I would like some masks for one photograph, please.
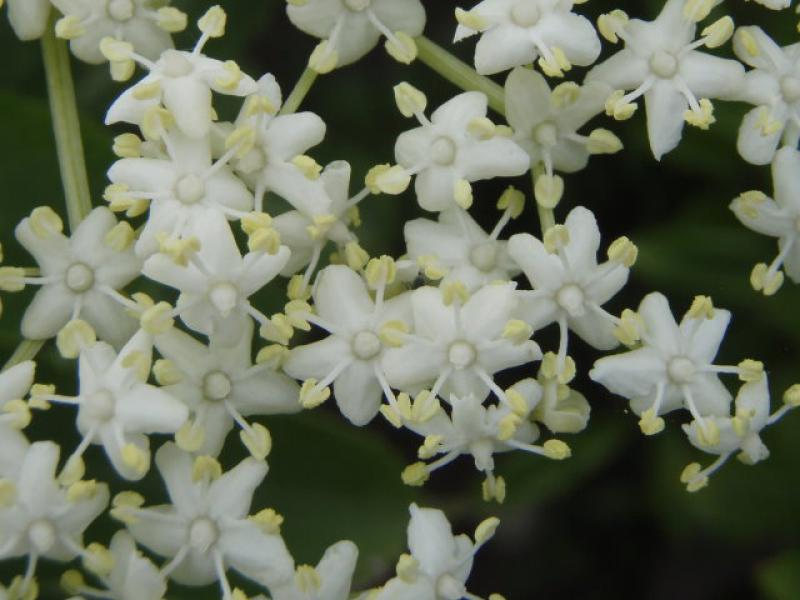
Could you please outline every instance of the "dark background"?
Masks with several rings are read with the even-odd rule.
[[[589,398],[593,412],[588,431],[569,439],[574,457],[559,464],[525,454],[500,456],[496,471],[507,479],[509,491],[505,505],[485,504],[480,498],[480,477],[467,457],[435,475],[423,490],[404,488],[398,475],[405,464],[415,461],[416,436],[394,430],[379,419],[364,429],[353,428],[330,406],[301,416],[265,419],[275,438],[270,474],[255,498],[254,509],[272,506],[286,517],[283,534],[298,563],[316,563],[327,544],[349,537],[361,547],[356,590],[385,581],[405,543],[407,504],[412,501],[445,509],[457,532],[470,532],[483,517],[496,514],[503,521],[496,538],[479,553],[469,590],[484,597],[497,590],[509,598],[800,599],[800,416],[791,414],[763,436],[774,456],[752,468],[732,461],[699,494],[689,495],[677,479],[685,463],[714,459],[691,448],[679,428],[683,415],[671,415],[666,433],[645,440],[623,399],[611,396],[585,376],[597,354],[576,341],[572,349],[581,373],[573,384]],[[795,381],[800,341],[800,289],[789,281],[775,298],[762,298],[749,288],[748,273],[756,262],[769,262],[776,252],[775,242],[742,228],[727,207],[731,199],[749,188],[771,192],[769,168],[747,165],[735,152],[736,131],[746,105],[716,103],[718,123],[705,133],[688,127],[681,146],[657,164],[647,148],[643,109],[630,122],[614,123],[601,116],[588,127],[606,126],[618,133],[627,148],[615,157],[594,157],[586,171],[566,178],[567,190],[557,216],[582,203],[597,213],[606,244],[623,233],[638,243],[641,253],[628,287],[612,303],[611,309],[634,308],[645,293],[656,289],[666,293],[679,316],[695,294],[711,294],[717,305],[733,310],[734,318],[718,362],[731,365],[748,356],[766,361],[777,408],[782,391]],[[38,44],[17,42],[4,18],[0,20],[0,234],[8,265],[33,265],[13,239],[13,226],[36,205],[63,206]],[[356,65],[320,78],[302,108],[318,112],[328,123],[327,141],[310,153],[321,163],[344,158],[354,166],[353,192],[371,165],[392,160],[394,137],[413,125],[400,116],[393,103],[392,86],[405,79],[426,92],[431,109],[459,92],[420,64],[402,67],[378,48]],[[249,75],[273,72],[288,95],[316,41],[295,30],[285,16],[283,0],[223,0],[229,15],[227,36],[206,46],[211,57],[236,60]],[[102,127],[105,109],[122,88],[110,81],[105,68],[74,65],[93,195],[98,205],[111,162],[111,138],[120,131]],[[363,206],[362,244],[371,253],[403,253],[401,223],[422,213],[408,193],[402,197],[373,196]],[[781,45],[797,42],[797,16],[789,10],[777,14],[742,0],[729,0],[725,6],[739,24],[761,24]],[[77,442],[73,410],[55,408],[27,430],[32,440],[54,437],[63,442],[65,455]],[[9,356],[19,339],[17,322],[33,291],[2,298],[6,309],[0,324],[0,352]],[[452,0],[425,0],[429,18],[426,35],[443,45],[451,39],[455,25]],[[74,364],[61,360],[49,346],[40,357],[39,380],[57,383],[63,394],[74,388]],[[621,6],[634,17],[653,18],[658,11],[659,1],[594,1],[578,8],[592,18]],[[494,203],[508,181],[477,184],[475,216],[489,228],[497,218]],[[40,570],[44,598],[64,597],[55,585],[63,566],[44,564]],[[115,481],[97,446],[88,452],[89,473],[97,479]],[[143,484],[150,505],[164,500],[164,494],[155,468]],[[86,541],[108,541],[116,525],[102,518],[90,531]],[[530,206],[509,231],[539,231],[535,211]],[[263,293],[258,306],[277,311],[282,304],[281,289],[275,285]],[[169,598],[214,598],[218,592],[173,589]],[[196,18],[210,3],[184,0],[174,4]],[[7,582],[24,568],[21,560],[0,566],[0,580]],[[230,466],[242,457],[238,444],[231,441],[222,462]],[[469,62],[475,42],[466,40],[453,50]],[[553,330],[536,335],[545,350],[556,348]],[[222,118],[232,118],[238,104],[222,101],[218,105]],[[195,28],[177,36],[178,47],[194,44]],[[580,81],[584,71],[576,68],[571,79]],[[532,371],[521,371],[508,378],[530,376]],[[524,177],[515,184],[529,192]],[[604,57],[614,50],[605,42]]]

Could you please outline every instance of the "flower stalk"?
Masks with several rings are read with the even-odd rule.
[[[306,67],[301,76],[280,110],[279,114],[283,115],[295,113],[311,89],[319,74],[310,67]]]

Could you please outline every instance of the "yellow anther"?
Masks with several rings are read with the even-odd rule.
[[[139,475],[145,475],[149,469],[150,463],[150,458],[149,454],[134,444],[127,444],[122,447],[121,452],[122,462],[129,468],[135,471]]]
[[[487,502],[495,500],[500,504],[504,502],[506,495],[506,484],[504,478],[499,476],[495,478],[487,477],[482,484],[482,494],[483,500]]]
[[[175,33],[183,31],[186,28],[188,20],[186,14],[174,7],[160,7],[156,13],[156,23],[159,28],[168,33]]]
[[[142,381],[146,381],[149,375],[151,367],[151,356],[139,350],[135,351],[131,351],[124,356],[121,362],[123,368],[129,369],[135,373],[136,377]]]
[[[552,46],[551,51],[552,56],[549,59],[542,56],[538,59],[538,64],[544,73],[551,77],[563,77],[565,72],[571,70],[572,65],[561,48]]]
[[[314,159],[306,155],[298,155],[291,160],[291,163],[297,167],[308,180],[318,180],[322,171],[322,166],[317,163]]]
[[[98,543],[91,543],[86,548],[82,557],[84,567],[90,572],[102,577],[108,576],[114,567],[115,562],[114,557],[108,548]]]
[[[530,339],[530,338],[533,333],[533,329],[529,324],[521,320],[515,319],[511,319],[505,324],[502,337],[511,341],[513,344],[518,345],[523,343]]]
[[[624,90],[615,90],[607,99],[605,105],[606,114],[619,121],[630,119],[638,108],[638,104],[623,101],[625,96]]]
[[[702,21],[708,16],[715,5],[715,0],[686,0],[683,9],[683,15],[685,19],[696,23]]]
[[[465,210],[469,209],[472,205],[474,200],[472,187],[469,181],[465,179],[459,179],[454,183],[453,194],[454,200],[458,206]]]
[[[59,474],[58,479],[59,483],[63,486],[68,487],[82,480],[85,474],[85,463],[81,456],[76,455],[69,458]]]
[[[21,576],[16,576],[7,589],[7,597],[13,600],[37,600],[39,597],[39,585],[36,577],[28,579]]]
[[[506,600],[506,598],[502,595],[498,593],[493,593],[489,595],[488,600]]]
[[[315,592],[320,589],[322,582],[319,574],[314,567],[307,565],[301,565],[296,568],[295,578],[296,586],[301,593],[306,594],[316,593]]]
[[[513,438],[522,422],[522,418],[518,415],[512,412],[501,419],[498,424],[498,430],[496,438],[500,441],[506,441]]]
[[[626,309],[621,313],[620,322],[614,330],[614,336],[623,344],[630,347],[634,345],[640,341],[642,333],[644,329],[644,323],[640,315],[631,309]]]
[[[362,222],[360,210],[358,206],[352,206],[347,210],[346,217],[347,222],[353,227],[356,228],[361,226]]]
[[[239,588],[234,588],[231,594],[231,600],[251,600],[244,591]]]
[[[0,478],[0,508],[6,508],[11,506],[16,502],[17,492],[16,485],[10,479]]]
[[[311,326],[307,319],[309,315],[313,314],[313,310],[310,304],[302,300],[291,300],[285,305],[284,312],[289,322],[293,328],[305,331],[310,331]]]
[[[433,281],[441,280],[447,274],[447,270],[439,264],[437,257],[424,255],[417,258],[417,264],[422,270],[425,277]]]
[[[240,432],[240,439],[243,444],[248,450],[254,459],[264,461],[271,451],[272,447],[272,438],[267,428],[258,423],[251,423],[249,429],[242,429]]]
[[[199,451],[202,447],[206,438],[205,428],[196,421],[186,421],[175,434],[175,442],[180,449],[191,453]]]
[[[25,284],[23,280],[25,277],[25,268],[5,266],[0,267],[0,291],[9,292],[17,292],[21,291],[25,288]]]
[[[270,318],[267,322],[263,323],[260,329],[260,336],[267,340],[275,343],[284,345],[288,344],[294,333],[294,330],[285,314],[277,313]]]
[[[761,50],[757,40],[749,30],[740,27],[735,34],[735,41],[737,41],[751,57],[756,57],[761,54]]]
[[[82,574],[76,570],[72,569],[64,572],[59,581],[59,585],[65,592],[71,596],[78,596],[86,586],[85,580]]]
[[[731,419],[731,425],[734,431],[738,437],[743,438],[746,436],[749,430],[749,421],[750,417],[746,415],[737,415]]]
[[[459,24],[469,29],[476,31],[482,31],[488,27],[489,23],[485,18],[473,12],[464,10],[460,8],[455,8],[455,17]]]
[[[547,457],[554,460],[563,460],[569,458],[571,455],[571,449],[566,443],[560,440],[552,439],[545,442],[543,445],[544,450]]]
[[[243,231],[249,235],[259,229],[272,227],[272,218],[269,214],[262,212],[255,212],[255,211],[247,214],[241,218],[240,224]]]
[[[323,239],[327,234],[332,226],[336,223],[337,219],[335,215],[331,214],[324,214],[322,215],[315,215],[312,220],[313,224],[306,227],[306,230],[309,236],[314,240]]]
[[[474,534],[475,543],[479,545],[484,543],[491,539],[495,535],[496,531],[500,524],[500,520],[496,517],[489,517],[481,522],[477,527]]]
[[[528,403],[520,392],[513,388],[510,388],[505,391],[506,398],[513,412],[521,417],[527,416],[530,411],[530,407]]]
[[[286,347],[279,344],[273,344],[260,349],[256,356],[255,360],[256,364],[263,364],[275,369],[279,369],[283,364],[288,356],[289,351]]]
[[[775,271],[771,271],[768,265],[764,263],[759,263],[753,267],[750,277],[750,283],[754,290],[761,292],[766,296],[774,295],[782,286],[784,282],[784,276],[783,272],[779,270]]]
[[[402,418],[408,421],[412,421],[412,404],[410,396],[406,393],[402,393],[397,396],[397,405],[396,407],[399,414]],[[420,394],[431,394],[427,390],[423,390]]]
[[[402,82],[393,88],[395,101],[399,110],[404,117],[411,118],[416,114],[420,114],[424,113],[427,106],[427,99],[424,93],[407,82]]]
[[[559,383],[565,384],[572,380],[576,373],[576,368],[574,360],[570,356],[565,357],[560,369],[558,355],[552,352],[547,352],[542,359],[539,374],[546,379],[558,379]]]
[[[311,298],[312,293],[311,286],[305,282],[303,275],[298,274],[291,277],[287,286],[287,295],[290,300],[303,300],[305,301]]]
[[[235,154],[235,158],[242,159],[254,148],[256,140],[256,131],[254,127],[248,125],[244,125],[237,128],[226,138],[225,143],[226,150],[236,149]]]
[[[547,229],[543,236],[543,245],[546,251],[551,254],[555,254],[569,244],[570,238],[569,231],[566,226],[558,224]]]
[[[685,318],[690,319],[714,319],[715,311],[712,299],[708,296],[699,295],[694,298],[689,310],[685,313]]]
[[[152,106],[145,111],[142,117],[142,121],[140,127],[146,139],[151,140],[159,140],[165,131],[174,125],[174,117],[167,109],[159,106]]]
[[[383,193],[391,195],[397,195],[403,193],[408,187],[411,180],[411,176],[404,168],[399,165],[392,166],[388,164],[382,164],[374,167],[369,171],[365,179],[365,184],[373,194]]]
[[[390,405],[382,405],[379,410],[380,412],[386,419],[391,424],[398,429],[402,427],[403,423],[402,417],[396,409]]]
[[[148,83],[141,83],[132,88],[134,98],[138,100],[148,100],[158,98],[161,96],[162,91],[160,81],[155,81]]]
[[[281,246],[281,238],[280,233],[275,229],[270,227],[268,228],[262,228],[255,231],[248,237],[248,249],[252,252],[264,252],[270,255],[277,254]]]
[[[284,517],[271,508],[267,508],[260,511],[254,515],[248,517],[248,520],[256,524],[264,534],[271,535],[276,535],[280,534],[281,527],[284,521]]]
[[[597,128],[590,133],[586,146],[587,150],[592,154],[613,154],[618,152],[623,149],[623,144],[617,136],[609,130],[601,128]]]
[[[109,230],[104,236],[103,243],[108,247],[117,252],[123,252],[130,248],[135,240],[135,232],[132,227],[128,222],[122,221]]]
[[[36,383],[31,386],[30,392],[29,407],[39,410],[46,410],[50,408],[50,404],[47,398],[53,396],[57,390],[54,384],[44,384]]]
[[[135,62],[131,59],[127,60],[109,63],[111,77],[113,81],[124,82],[130,79],[134,74],[136,66]]]
[[[758,108],[756,125],[763,136],[772,136],[782,131],[785,125],[784,122],[774,117],[770,107],[762,106]]]
[[[415,397],[406,416],[407,420],[417,424],[422,424],[428,421],[441,410],[441,406],[437,397],[427,390],[422,390]]]
[[[417,462],[410,465],[404,469],[401,475],[401,478],[404,484],[414,487],[421,487],[429,479],[430,473],[426,464],[422,462]]]
[[[410,330],[409,326],[402,320],[391,320],[382,324],[378,332],[378,336],[380,340],[385,346],[392,347],[400,347],[404,345],[407,335]]]
[[[112,508],[109,512],[113,518],[127,524],[134,524],[137,520],[132,511],[143,506],[145,501],[144,497],[137,493],[132,491],[124,491],[116,495],[112,501]]]
[[[495,136],[496,132],[496,127],[494,123],[486,117],[477,117],[470,120],[467,126],[467,129],[470,134],[475,137],[482,140],[488,140]]]
[[[720,441],[720,431],[717,423],[715,420],[706,418],[697,423],[697,439],[700,445],[708,447],[717,445]]]
[[[437,454],[441,448],[441,444],[444,439],[443,435],[429,435],[426,436],[422,445],[418,449],[418,457],[423,460],[431,458]]]
[[[133,45],[128,42],[110,37],[105,37],[100,40],[99,48],[104,57],[111,63],[129,61],[134,50]]]
[[[680,481],[687,485],[687,491],[693,493],[707,486],[708,482],[708,477],[700,472],[702,472],[702,468],[700,464],[695,462],[690,464],[685,467],[680,476]]]
[[[345,248],[344,255],[346,263],[353,270],[362,270],[369,260],[369,254],[355,241],[346,243]]]
[[[718,48],[728,42],[733,35],[735,27],[733,19],[729,16],[724,16],[702,30],[702,35],[705,41],[705,46],[709,48]]]
[[[92,346],[96,341],[96,334],[93,328],[85,321],[79,319],[75,319],[68,322],[58,333],[56,339],[56,344],[60,354],[67,359],[74,359],[78,357],[82,349]]]
[[[629,21],[628,14],[618,8],[610,12],[599,16],[597,22],[598,30],[603,37],[610,42],[616,44],[619,40],[618,34],[623,31]]]
[[[399,579],[407,583],[413,583],[417,580],[419,573],[419,562],[411,555],[406,553],[402,553],[399,558],[396,567],[396,574]]]
[[[384,46],[389,55],[398,62],[408,65],[416,59],[418,54],[418,50],[415,40],[405,32],[399,31],[394,33],[393,37],[387,39]]]
[[[739,374],[738,372],[739,378],[742,382],[751,383],[760,381],[764,375],[764,366],[763,362],[750,359],[745,359],[738,364]]]
[[[706,130],[714,123],[716,122],[716,118],[714,116],[714,107],[710,100],[706,98],[699,99],[699,105],[697,109],[693,109],[687,110],[684,114],[684,118],[688,124]]]
[[[554,108],[563,109],[573,104],[579,99],[581,92],[581,88],[576,82],[563,82],[558,85],[552,90],[550,98],[551,104]]]
[[[614,241],[609,247],[607,253],[609,260],[619,263],[630,269],[635,263],[638,257],[638,248],[629,238],[622,236]]]
[[[30,424],[32,417],[29,405],[23,399],[13,399],[6,402],[2,407],[2,412],[11,420],[4,420],[5,424],[14,429],[21,430],[25,428]]]
[[[121,158],[137,158],[141,157],[141,150],[142,140],[136,134],[130,133],[115,136],[112,149],[115,155]]]
[[[338,63],[338,53],[332,46],[328,40],[322,40],[314,49],[311,54],[308,63],[309,68],[319,74],[326,74],[334,70]]]
[[[201,241],[196,237],[191,237],[178,239],[169,237],[165,234],[161,234],[157,236],[160,252],[167,255],[179,266],[187,266],[190,257],[201,249]]]
[[[640,428],[643,434],[649,436],[655,435],[662,432],[665,427],[665,423],[664,419],[657,415],[654,408],[651,407],[642,413],[639,423]]]
[[[157,383],[161,386],[165,386],[174,385],[180,382],[184,379],[184,374],[173,361],[166,359],[160,359],[154,362],[153,373]]]
[[[46,239],[52,236],[62,233],[63,229],[63,221],[53,209],[47,206],[42,206],[34,209],[31,213],[29,219],[29,224],[31,229],[36,236],[42,239]]]
[[[57,37],[67,40],[73,40],[82,36],[87,32],[80,18],[75,15],[67,15],[58,20],[55,25],[55,33]]]
[[[222,474],[222,468],[218,460],[213,457],[205,455],[195,457],[192,469],[192,481],[199,482],[204,480],[209,481],[217,480]]]
[[[543,209],[554,209],[560,201],[564,192],[564,180],[558,175],[552,175],[542,174],[537,179],[534,188],[534,194],[537,202]]]
[[[383,255],[379,257],[370,259],[365,270],[366,281],[371,289],[377,289],[381,287],[390,285],[395,281],[397,272],[397,267],[393,258],[387,255]]]
[[[794,384],[785,391],[783,395],[783,402],[787,405],[793,407],[800,407],[800,384]]]
[[[155,335],[159,335],[165,333],[171,329],[174,325],[173,307],[168,303],[164,301],[160,302],[146,309],[141,313],[140,320],[141,327],[148,333]]]
[[[200,31],[205,35],[212,38],[218,38],[224,36],[227,19],[227,15],[220,6],[216,5],[208,9],[204,15],[199,19],[197,24]]]
[[[511,185],[502,193],[497,203],[497,208],[504,211],[508,210],[512,219],[516,219],[522,214],[525,204],[525,194]]]
[[[495,137],[512,138],[514,135],[514,130],[509,126],[504,124],[500,124],[495,126]]]
[[[459,281],[450,281],[444,282],[440,285],[443,303],[447,306],[453,305],[454,303],[463,304],[469,299],[469,292],[465,285]]]
[[[300,404],[306,409],[312,409],[317,407],[324,403],[331,396],[331,391],[329,387],[319,388],[317,379],[307,379],[301,386],[299,397]]]

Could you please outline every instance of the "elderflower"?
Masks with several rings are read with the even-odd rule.
[[[27,426],[30,420],[30,409],[23,399],[27,394],[33,383],[36,365],[33,361],[24,361],[7,369],[0,374],[0,431],[0,478],[15,465],[28,446],[27,440],[19,431]]]
[[[611,41],[623,40],[625,47],[590,71],[586,81],[603,81],[616,90],[607,100],[606,112],[618,119],[630,118],[637,108],[635,101],[644,95],[647,114],[647,129],[652,151],[657,160],[677,146],[681,139],[684,121],[705,130],[715,121],[711,99],[734,99],[744,82],[744,69],[739,62],[697,51],[699,47],[716,48],[727,42],[733,32],[733,24],[728,16],[703,29],[700,39],[695,40],[697,18],[687,7],[686,0],[666,0],[659,16],[654,21],[630,20],[622,12],[605,16],[604,35]]]
[[[587,66],[595,62],[601,51],[601,45],[597,33],[589,20],[572,12],[574,4],[580,3],[572,0],[484,0],[468,11],[456,8],[456,16],[459,22],[454,41],[459,41],[480,32],[482,36],[477,45],[474,58],[476,70],[482,74],[492,74],[537,61],[539,65],[547,75],[560,77],[574,65]]]
[[[358,555],[358,549],[352,542],[344,540],[332,545],[325,552],[316,567],[308,565],[301,565],[296,568],[295,577],[285,583],[270,587],[273,600],[342,600],[349,597],[352,583],[352,579]]]

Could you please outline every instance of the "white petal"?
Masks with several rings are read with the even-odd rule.
[[[645,95],[645,101],[647,116],[647,125],[651,149],[656,159],[660,160],[662,156],[673,149],[679,144],[684,126],[684,114],[688,108],[688,102],[682,93],[675,89],[674,84],[668,80],[658,80]]]
[[[233,568],[252,578],[269,585],[286,580],[292,575],[294,568],[294,562],[289,553],[282,538],[278,535],[269,535],[262,532],[257,524],[242,520],[225,528],[222,533],[218,545],[224,556],[225,562]]]
[[[344,416],[352,423],[357,426],[367,425],[377,414],[382,400],[382,389],[376,378],[373,365],[371,361],[354,360],[338,377],[334,384],[334,393],[338,407]]]
[[[482,75],[492,75],[519,66],[531,63],[537,58],[538,53],[526,29],[511,25],[499,25],[483,33],[477,44],[474,58],[476,70]]]
[[[411,518],[408,527],[408,546],[414,558],[418,561],[423,572],[435,578],[447,571],[456,552],[456,546],[451,527],[449,522],[442,511],[429,508],[421,508],[413,503],[410,507]]]
[[[321,318],[338,327],[351,331],[356,331],[364,327],[374,309],[374,304],[368,293],[366,286],[361,276],[347,267],[340,265],[333,265],[326,268],[320,273],[313,293],[315,306],[317,312]]]
[[[768,109],[759,106],[748,112],[741,124],[737,141],[737,149],[742,157],[751,164],[764,165],[771,163],[784,132],[784,127],[768,135],[764,134],[759,124],[763,111]]]
[[[612,392],[630,399],[649,395],[655,388],[658,382],[666,380],[666,366],[663,360],[653,348],[644,347],[636,350],[612,356],[607,356],[597,360],[589,374],[591,379],[605,386]]]
[[[209,508],[209,514],[216,517],[236,519],[246,516],[251,504],[253,495],[256,489],[262,482],[266,476],[268,468],[266,463],[252,458],[246,458],[233,468],[226,472],[211,484],[206,497],[206,501]]]
[[[683,78],[693,93],[699,97],[707,98],[732,99],[739,91],[744,83],[744,68],[737,60],[724,59],[697,51],[692,51],[680,60],[679,76]]]

